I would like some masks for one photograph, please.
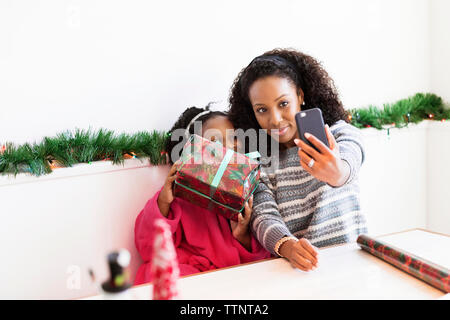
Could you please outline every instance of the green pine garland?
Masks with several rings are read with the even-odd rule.
[[[143,158],[149,158],[149,162],[154,165],[165,164],[167,159],[164,147],[168,134],[163,131],[139,132],[133,135],[123,134],[116,136],[113,131],[102,129],[95,132],[76,129],[74,133],[68,131],[58,134],[54,138],[45,137],[42,142],[17,146],[12,143],[0,146],[0,174],[4,175],[8,174],[29,173],[36,176],[51,173],[54,167],[69,167],[79,163],[90,163],[94,161],[109,160],[114,164],[123,164],[125,159],[130,157]],[[387,126],[401,128],[406,126],[410,123],[418,123],[426,119],[443,121],[450,118],[450,109],[445,106],[441,98],[433,94],[425,94],[419,93],[414,96],[399,101],[393,104],[385,104],[382,109],[371,105],[367,108],[353,109],[349,110],[351,124],[359,128],[366,128],[371,127],[381,130]]]

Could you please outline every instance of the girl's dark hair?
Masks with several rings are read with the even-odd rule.
[[[343,120],[348,122],[348,114],[345,110],[338,96],[337,90],[333,81],[328,74],[322,67],[320,63],[310,56],[298,51],[291,49],[273,49],[256,58],[245,68],[240,72],[232,85],[229,100],[230,105],[229,110],[229,117],[236,129],[240,128],[246,130],[250,128],[260,129],[250,102],[248,94],[250,86],[258,79],[268,76],[278,76],[287,79],[295,84],[297,88],[301,88],[304,94],[304,100],[305,104],[301,108],[304,110],[316,107],[321,109],[324,120],[324,122],[330,126],[339,120]]]
[[[172,127],[169,132],[169,137],[166,141],[165,149],[168,154],[169,162],[172,165],[181,155],[182,148],[180,152],[172,158],[172,151],[175,146],[183,141],[184,137],[182,137],[178,140],[172,141],[172,134],[175,130],[180,129],[186,129],[193,118],[202,112],[210,110],[211,102],[204,108],[198,108],[194,106],[186,109],[181,115]],[[205,114],[196,119],[195,122],[199,121],[203,124],[207,121],[215,117],[219,116],[223,116],[228,117],[227,113],[219,111],[212,111]],[[189,129],[189,133],[192,134],[194,133],[194,125],[192,124]]]

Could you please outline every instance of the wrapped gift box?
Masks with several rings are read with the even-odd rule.
[[[199,206],[223,215],[227,218],[237,221],[237,214],[244,210],[245,204],[256,188],[259,181],[260,171],[260,163],[254,158],[260,155],[256,153],[245,155],[226,148],[218,142],[214,142],[194,134],[185,145],[177,168],[176,179],[174,185],[174,195]]]

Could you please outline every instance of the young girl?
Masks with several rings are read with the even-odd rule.
[[[322,247],[354,241],[359,234],[367,232],[366,221],[360,210],[358,176],[359,170],[364,158],[364,151],[359,130],[347,123],[348,116],[340,101],[332,80],[315,59],[298,51],[275,49],[256,58],[240,72],[231,89],[229,116],[236,128],[249,129],[262,129],[280,144],[279,159],[270,158],[277,166],[262,167],[261,181],[254,195],[253,214],[251,220],[251,230],[264,247],[273,254],[287,258],[293,266],[305,271],[315,269],[318,265],[318,251],[316,247]],[[326,124],[325,129],[329,144],[329,148],[313,136],[306,132],[305,137],[320,151],[317,151],[299,139],[295,118],[297,112],[315,107],[320,108]]]
[[[135,244],[144,262],[140,267],[135,278],[135,284],[140,284],[152,281],[150,272],[153,240],[153,234],[152,230],[155,219],[164,219],[170,225],[179,265],[181,276],[258,260],[270,257],[270,253],[265,250],[252,236],[248,229],[248,226],[252,212],[252,197],[245,206],[244,215],[239,214],[238,222],[230,221],[222,216],[192,204],[180,198],[174,198],[173,187],[176,171],[176,167],[172,158],[172,151],[179,142],[169,139],[166,149],[172,167],[163,186],[147,203],[136,219],[135,226]],[[211,128],[221,133],[221,137],[210,136],[211,141],[218,139],[222,143],[229,148],[237,148],[236,141],[231,135],[227,136],[234,128],[225,113],[219,112],[212,112],[207,109],[193,107],[187,109],[181,116],[170,131],[172,133],[183,128],[189,134],[194,133],[194,120],[202,124],[202,135]],[[179,154],[173,158],[179,158]]]

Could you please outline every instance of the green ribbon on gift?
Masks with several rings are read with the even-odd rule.
[[[227,149],[227,151],[216,173],[212,182],[211,183],[211,189],[214,190],[213,195],[215,192],[215,190],[219,184],[227,167],[233,156],[234,152],[233,150]]]
[[[247,153],[244,155],[252,159],[256,159],[261,157],[260,153],[257,151],[253,151],[255,152]]]

